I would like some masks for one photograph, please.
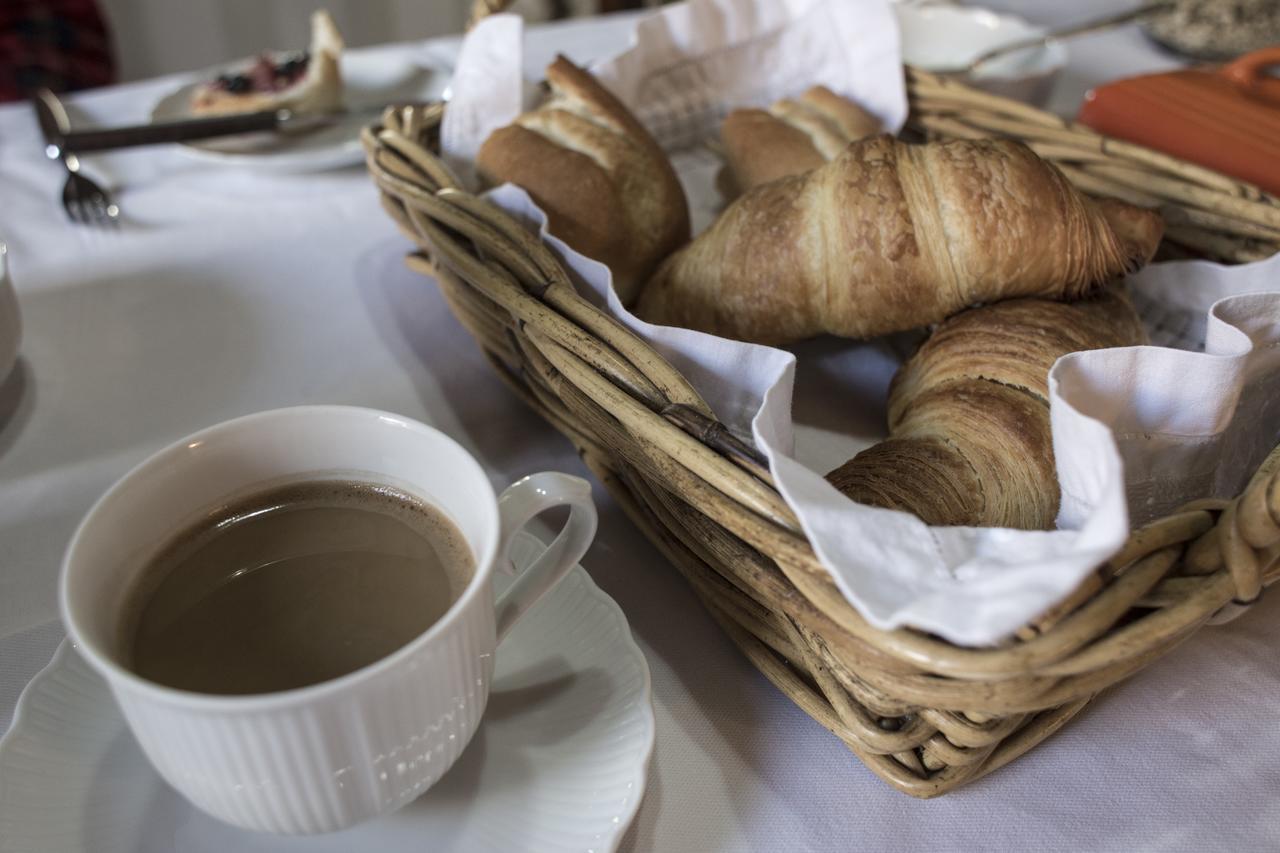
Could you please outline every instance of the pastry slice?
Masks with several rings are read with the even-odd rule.
[[[198,86],[191,96],[190,109],[193,115],[214,115],[284,109],[300,112],[324,113],[341,110],[343,101],[343,85],[340,68],[340,57],[344,44],[336,25],[326,10],[314,12],[311,21],[312,32],[310,50],[279,59],[267,53],[261,54],[253,64],[241,71],[222,74],[213,80]]]

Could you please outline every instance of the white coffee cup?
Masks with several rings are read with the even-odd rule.
[[[575,566],[594,536],[597,518],[586,481],[560,473],[541,473],[519,480],[497,499],[480,465],[457,443],[433,428],[389,413],[351,407],[312,406],[263,412],[214,426],[163,449],[122,478],[92,508],[73,537],[62,568],[61,605],[64,622],[78,652],[107,680],[136,739],[161,776],[196,806],[226,822],[248,829],[284,833],[313,833],[339,829],[398,808],[430,788],[455,761],[476,730],[488,698],[496,643],[532,604]],[[453,520],[474,552],[476,571],[467,589],[442,618],[410,643],[383,659],[337,679],[294,690],[247,696],[206,695],[165,687],[130,672],[120,661],[120,616],[133,581],[163,542],[216,506],[273,483],[331,477],[393,485],[430,502]],[[542,510],[562,505],[571,507],[570,518],[546,553],[524,570],[495,604],[491,578],[517,531]]]
[[[0,241],[0,384],[9,375],[16,363],[21,335],[21,324],[17,300],[8,269],[7,246]]]

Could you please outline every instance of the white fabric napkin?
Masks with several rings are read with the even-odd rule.
[[[653,344],[685,374],[729,427],[751,436],[768,459],[780,492],[797,514],[817,554],[846,598],[876,627],[916,626],[968,646],[997,642],[1062,599],[1126,540],[1131,527],[1197,497],[1233,495],[1280,436],[1280,291],[1280,258],[1234,268],[1196,261],[1155,265],[1131,280],[1156,346],[1076,353],[1060,360],[1050,373],[1051,415],[1062,502],[1057,531],[930,527],[908,513],[854,504],[826,482],[823,473],[883,434],[883,393],[904,349],[896,345],[819,341],[797,347],[802,359],[785,350],[725,340],[698,332],[647,324],[626,312],[611,290],[607,268],[572,251],[543,232],[601,307]],[[669,150],[690,196],[695,228],[705,227],[721,204],[712,180],[719,161],[700,146],[731,107],[766,103],[820,83],[855,99],[896,130],[905,118],[906,105],[894,20],[885,0],[859,0],[838,4],[812,0],[691,0],[639,22],[633,47],[594,70],[638,115]],[[507,70],[488,68],[482,85],[455,88],[443,138],[457,152],[474,151],[480,141],[452,131],[449,116],[461,98],[468,116],[493,108],[489,127],[515,117]],[[495,202],[539,227],[545,218],[521,190],[504,186],[491,195]],[[859,435],[816,422],[807,413],[845,409],[864,426]],[[475,51],[519,69],[519,51]],[[478,29],[468,40],[488,38]]]
[[[890,7],[882,0],[697,0],[670,6],[637,22],[633,45],[614,59],[590,69],[636,113],[668,151],[698,145],[711,136],[729,110],[743,106],[761,106],[819,83],[853,99],[895,131],[905,122],[907,108],[896,26]],[[451,85],[451,98],[441,131],[441,147],[447,157],[473,158],[489,132],[512,121],[520,112],[521,81],[520,17],[497,14],[486,19],[466,37]]]
[[[521,54],[522,20],[517,15],[495,15],[482,20],[464,41],[449,87],[449,107],[441,128],[441,148],[446,160],[461,179],[474,180],[473,164],[482,143],[491,132],[507,124],[522,110],[522,76],[519,58]]]

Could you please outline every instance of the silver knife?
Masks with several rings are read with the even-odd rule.
[[[188,141],[257,132],[300,133],[312,131],[354,116],[381,114],[385,104],[356,110],[325,113],[298,113],[285,109],[195,118],[122,127],[72,131],[55,128],[53,134],[42,124],[47,140],[65,152],[85,153],[113,149]]]

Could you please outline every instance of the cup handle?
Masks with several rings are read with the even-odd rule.
[[[556,472],[542,472],[525,477],[507,488],[498,499],[500,526],[499,556],[509,560],[509,549],[516,535],[533,517],[550,508],[565,505],[570,507],[569,519],[553,541],[540,556],[521,572],[496,602],[496,629],[499,642],[533,604],[556,585],[579,562],[593,540],[597,526],[597,516],[588,482],[578,477]]]

